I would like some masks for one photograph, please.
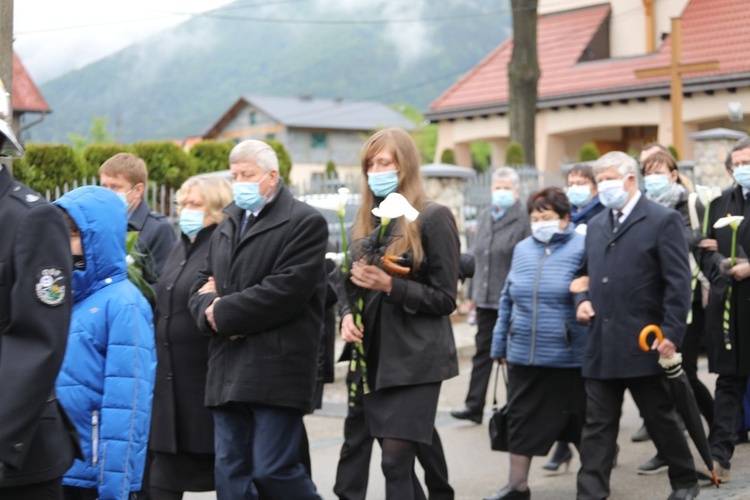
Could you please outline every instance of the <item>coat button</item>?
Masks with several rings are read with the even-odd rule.
[[[163,318],[163,319],[167,320],[165,319],[169,319],[170,316],[168,315],[164,315]]]
[[[615,246],[615,242],[612,242],[610,245],[610,247],[614,247]]]
[[[167,292],[168,291],[170,291],[174,288],[174,284],[171,284],[166,287]]]
[[[13,451],[19,453],[21,453],[24,449],[24,444],[22,443],[18,443],[13,446]]]
[[[602,283],[607,284],[609,282],[609,278],[608,277],[604,277],[603,279],[602,277]]]
[[[164,342],[163,345],[163,347],[169,347],[169,342]]]

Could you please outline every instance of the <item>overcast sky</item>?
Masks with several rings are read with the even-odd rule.
[[[231,0],[14,0],[14,48],[35,81],[39,84],[85,65],[125,47],[138,40],[187,20],[190,16],[173,14],[181,12],[195,13],[213,9],[232,2]]]

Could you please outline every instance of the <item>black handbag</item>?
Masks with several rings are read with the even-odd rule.
[[[493,412],[489,422],[489,432],[491,449],[495,451],[508,451],[508,406],[507,402],[500,408],[498,408],[497,393],[497,385],[499,376],[499,372],[502,365],[502,371],[506,387],[506,395],[508,384],[505,366],[499,363],[496,369],[493,399]]]

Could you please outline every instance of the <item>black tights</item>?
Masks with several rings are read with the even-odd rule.
[[[398,439],[386,438],[381,441],[382,453],[381,467],[386,480],[386,500],[426,500],[424,493],[414,471],[414,467],[417,443]]]

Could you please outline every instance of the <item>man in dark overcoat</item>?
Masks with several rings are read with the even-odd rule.
[[[750,139],[742,139],[735,144],[727,160],[728,172],[735,177],[736,183],[711,203],[707,246],[710,251],[705,252],[701,264],[704,274],[710,278],[712,283],[706,315],[707,351],[710,371],[719,374],[715,386],[714,421],[709,432],[709,443],[714,461],[714,469],[722,483],[730,480],[730,461],[733,455],[739,417],[750,371],[750,339],[747,335],[750,330],[750,309],[747,305],[750,298],[750,265],[746,259],[750,248]],[[738,261],[734,267],[729,265],[733,232],[731,227],[713,228],[715,221],[730,214],[746,217],[738,228],[736,254]],[[730,283],[732,287],[729,327],[729,341],[731,348],[727,348],[724,335],[725,300]]]
[[[226,217],[212,235],[205,269],[200,272],[190,302],[190,308],[199,327],[210,336],[206,404],[214,411],[216,459],[215,475],[218,499],[225,500],[263,498],[319,498],[305,465],[305,432],[302,415],[313,410],[321,327],[323,319],[326,279],[325,256],[328,234],[326,221],[318,211],[295,199],[279,178],[278,160],[272,148],[261,141],[247,140],[234,147],[229,158],[233,181],[234,202],[225,209]]]
[[[578,320],[591,322],[582,365],[587,397],[587,413],[580,448],[582,466],[578,474],[578,499],[602,499],[610,496],[609,479],[615,451],[624,390],[629,389],[644,418],[649,434],[669,467],[669,477],[673,492],[669,499],[691,499],[698,495],[697,477],[690,450],[677,422],[674,408],[658,357],[671,357],[683,339],[690,302],[690,276],[682,218],[678,213],[647,200],[638,189],[636,161],[625,153],[611,152],[597,160],[594,170],[601,201],[608,208],[589,221],[586,239],[586,273],[589,278],[589,291],[576,297]],[[661,326],[665,340],[654,350],[645,353],[639,348],[638,335],[649,324]]]
[[[61,478],[71,465],[78,446],[76,433],[55,396],[54,385],[65,354],[72,305],[71,274],[72,259],[67,229],[60,211],[35,192],[14,180],[7,168],[0,163],[0,222],[2,229],[0,240],[0,499],[62,498]],[[10,153],[21,155],[22,151],[6,122],[0,117],[0,157]]]

